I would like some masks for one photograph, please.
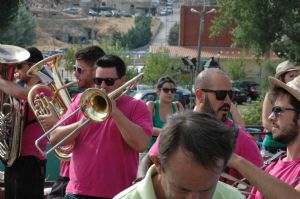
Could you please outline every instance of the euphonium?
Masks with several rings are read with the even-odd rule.
[[[127,82],[117,89],[107,95],[102,89],[94,88],[90,88],[84,91],[80,99],[80,106],[73,112],[54,126],[42,136],[35,141],[35,145],[42,155],[46,156],[47,154],[63,145],[65,141],[77,132],[83,127],[91,121],[100,122],[106,120],[109,116],[111,112],[112,106],[111,99],[117,100],[120,96],[124,95],[127,91],[135,86],[143,77],[143,72]],[[63,124],[67,120],[77,113],[78,111],[82,112],[86,118],[78,128],[73,131],[67,136],[47,151],[43,151],[39,146],[40,141],[44,139],[50,135],[55,129]]]
[[[71,102],[71,98],[67,89],[67,87],[73,85],[78,82],[73,82],[64,85],[58,70],[63,54],[57,54],[44,59],[37,63],[30,68],[27,72],[27,76],[38,75],[42,80],[44,76],[50,80],[46,83],[37,84],[30,89],[28,96],[28,102],[34,113],[40,125],[45,133],[48,129],[44,128],[38,116],[48,114],[52,111],[60,118],[66,111]],[[71,150],[72,146],[65,146],[65,147],[56,148],[55,152],[58,157],[63,160],[66,160],[70,158],[72,154]]]
[[[21,145],[23,129],[23,109],[17,99],[7,95],[4,92],[0,91],[0,158],[3,163],[8,166],[11,166],[18,157],[19,157],[21,149]],[[14,75],[14,64],[24,61],[29,58],[30,55],[28,51],[22,48],[16,46],[6,45],[0,45],[0,73],[3,79],[13,81]]]

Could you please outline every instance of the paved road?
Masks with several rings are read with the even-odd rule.
[[[151,45],[168,45],[167,41],[168,39],[169,32],[171,28],[177,21],[178,25],[179,23],[180,14],[179,16],[180,8],[180,7],[178,3],[173,5],[173,14],[165,16],[157,16],[159,17],[161,21],[161,25],[160,29],[158,33],[152,42]]]

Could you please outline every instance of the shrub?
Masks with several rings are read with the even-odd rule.
[[[262,117],[261,119],[262,111],[262,98],[258,99],[260,100],[254,101],[253,101],[249,104],[247,104],[247,107],[240,110],[241,116],[244,121],[246,125],[261,125],[262,123]]]

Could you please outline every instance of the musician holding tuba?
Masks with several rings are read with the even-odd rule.
[[[67,143],[74,143],[74,149],[70,164],[70,180],[66,190],[67,193],[65,198],[86,198],[90,196],[101,198],[111,198],[118,193],[131,185],[131,183],[136,177],[138,162],[138,152],[144,151],[147,147],[150,141],[152,126],[152,120],[151,115],[143,101],[135,99],[127,95],[124,95],[120,94],[110,98],[111,102],[111,107],[108,118],[101,122],[90,122],[79,131],[78,131],[65,141]],[[122,59],[117,56],[111,55],[105,55],[96,62],[96,72],[94,80],[96,87],[105,90],[108,95],[124,84],[126,86],[126,66]],[[59,142],[71,132],[79,127],[85,119],[84,112],[77,112],[75,115],[65,122],[65,126],[60,126],[50,134],[50,141],[53,146]],[[90,102],[85,104],[87,109],[93,106],[95,114],[101,108],[95,105],[101,103],[102,99],[92,96]],[[80,106],[80,99],[76,98],[70,106],[65,115],[68,115]]]
[[[105,53],[101,47],[93,45],[83,48],[79,50],[75,53],[75,62],[73,74],[77,81],[78,88],[86,89],[89,88],[94,87],[93,77],[95,72],[95,63],[98,58],[102,57]],[[62,160],[60,163],[60,172],[59,177],[54,184],[50,193],[47,197],[47,199],[52,199],[63,198],[65,195],[65,190],[67,185],[69,181],[69,160]],[[49,129],[52,127],[52,123],[49,120],[50,115],[40,115],[39,118],[43,125]],[[76,95],[73,99],[74,100],[81,96]]]
[[[29,90],[32,86],[41,82],[41,79],[37,76],[30,77],[26,75],[27,70],[33,65],[43,59],[42,53],[36,47],[31,47],[26,49],[30,53],[30,57],[26,60],[20,63],[16,64],[15,71],[16,77],[25,84],[23,87],[18,84],[17,83],[0,78],[0,90],[8,96],[12,96],[19,100],[21,106],[24,111],[23,120],[24,120],[23,131],[22,135],[20,156],[14,161],[12,165],[6,165],[5,170],[5,198],[24,198],[39,199],[43,197],[44,184],[46,167],[46,159],[38,151],[35,146],[34,141],[43,134],[41,129],[26,101]],[[44,141],[41,146],[46,149],[46,141]]]

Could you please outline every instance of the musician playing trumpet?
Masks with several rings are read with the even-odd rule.
[[[70,181],[67,187],[67,193],[65,198],[86,198],[90,196],[100,198],[111,198],[118,193],[131,185],[131,183],[136,177],[138,162],[138,152],[143,152],[147,147],[150,141],[152,126],[152,120],[151,115],[144,102],[122,94],[117,100],[111,99],[112,107],[109,118],[101,122],[90,122],[82,130],[78,131],[64,142],[69,143],[75,142],[74,149],[70,164]],[[96,74],[94,80],[96,87],[105,90],[108,94],[120,87],[126,82],[126,66],[122,59],[117,56],[111,55],[105,55],[96,62]],[[50,136],[50,141],[52,145],[57,143],[64,138],[71,132],[79,127],[81,123],[85,120],[82,112],[77,112],[74,116],[65,121],[65,126],[58,127]],[[80,99],[76,98],[73,102],[64,116],[68,115],[80,106]]]
[[[5,166],[5,198],[24,198],[39,199],[43,198],[44,192],[43,193],[46,167],[46,160],[35,147],[34,141],[43,134],[43,133],[32,111],[29,107],[27,101],[27,96],[31,87],[41,82],[41,79],[37,76],[30,77],[25,74],[31,66],[43,59],[42,53],[36,47],[27,48],[31,56],[27,60],[17,64],[15,69],[16,75],[24,84],[24,88],[16,83],[0,78],[0,90],[6,94],[15,97],[20,101],[20,105],[24,108],[24,118],[23,116],[24,123],[22,136],[20,157],[17,158],[11,166]],[[40,144],[45,149],[46,147],[46,141]]]

